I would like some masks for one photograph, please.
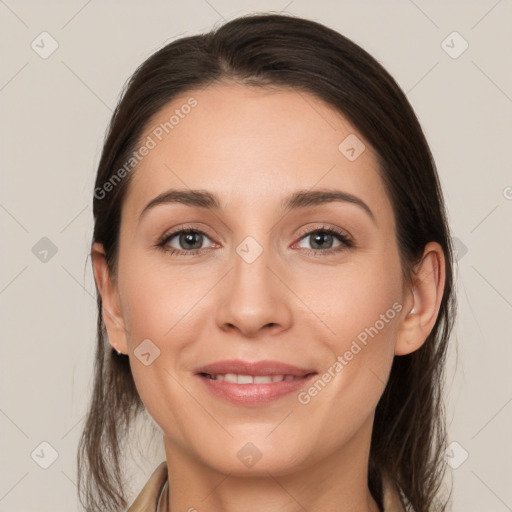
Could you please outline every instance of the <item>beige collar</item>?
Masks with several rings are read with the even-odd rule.
[[[387,475],[383,475],[382,479],[383,493],[383,508],[384,512],[405,512],[405,506],[395,485]]]

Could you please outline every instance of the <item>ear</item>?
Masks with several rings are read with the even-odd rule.
[[[445,280],[445,257],[441,246],[436,242],[429,242],[425,247],[422,258],[414,271],[412,288],[407,292],[404,302],[404,316],[401,321],[395,346],[395,355],[405,355],[413,352],[422,346],[435,325],[443,295]]]
[[[105,252],[102,244],[98,243],[93,243],[91,251],[91,255],[96,286],[101,297],[102,301],[102,313],[104,322],[107,330],[109,341],[113,348],[125,354],[128,353],[127,339],[125,325],[121,310],[119,296],[116,282],[110,275],[107,264]]]

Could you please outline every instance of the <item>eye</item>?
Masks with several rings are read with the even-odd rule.
[[[337,229],[323,226],[322,227],[302,233],[301,241],[307,242],[309,240],[312,247],[311,251],[305,251],[313,254],[336,252],[354,246],[348,235]],[[338,245],[333,245],[337,239],[339,241]],[[298,246],[302,247],[304,246],[300,245]]]
[[[209,238],[203,231],[192,228],[185,228],[172,232],[171,234],[165,235],[163,239],[156,245],[170,254],[185,255],[197,254],[201,252],[204,240]],[[173,239],[177,239],[173,243],[178,245],[178,248],[170,244]]]
[[[306,249],[306,254],[317,255],[322,255],[331,254],[354,246],[349,236],[340,230],[331,227],[321,226],[312,230],[306,231],[301,234],[300,244],[309,239],[312,245],[312,249],[305,248],[301,245],[298,247]],[[208,235],[197,228],[187,227],[175,231],[166,235],[157,243],[157,247],[172,255],[184,256],[193,255],[200,253],[207,248],[203,247],[204,239],[209,239]],[[337,239],[339,245],[334,245]]]

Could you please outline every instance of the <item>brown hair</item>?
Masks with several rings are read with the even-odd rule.
[[[379,503],[382,499],[382,476],[387,475],[399,488],[409,509],[421,512],[444,509],[445,505],[437,498],[445,469],[443,458],[446,436],[442,391],[445,354],[455,315],[455,299],[452,289],[452,247],[442,194],[433,158],[416,116],[406,97],[390,74],[366,51],[339,33],[319,23],[289,15],[257,14],[237,18],[206,34],[181,38],[166,45],[142,63],[129,80],[111,119],[98,169],[93,203],[94,223],[93,241],[103,244],[111,276],[115,279],[119,240],[121,208],[132,172],[110,189],[106,200],[104,186],[130,157],[150,119],[177,94],[229,80],[246,85],[286,87],[315,95],[346,117],[375,150],[381,175],[392,203],[396,224],[396,239],[405,278],[409,280],[426,244],[430,241],[439,242],[445,254],[446,274],[444,293],[434,328],[421,348],[410,354],[394,358],[388,383],[377,406],[371,443],[368,478],[369,489]],[[101,298],[98,292],[97,343],[92,397],[78,449],[78,484],[80,499],[86,511],[116,511],[126,506],[119,456],[121,446],[136,415],[144,409],[133,380],[128,357],[118,355],[109,345],[102,316]]]

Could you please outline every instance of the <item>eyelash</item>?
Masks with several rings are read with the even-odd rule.
[[[344,232],[332,227],[322,226],[301,233],[300,236],[299,241],[308,236],[317,233],[322,233],[336,236],[342,244],[338,247],[325,250],[313,249],[303,249],[307,255],[315,256],[322,255],[330,255],[355,246],[350,238]],[[206,249],[197,249],[186,251],[174,248],[166,248],[166,244],[177,235],[191,233],[198,233],[210,238],[204,231],[191,227],[186,227],[165,235],[157,242],[156,247],[171,255],[186,256],[198,254]]]

